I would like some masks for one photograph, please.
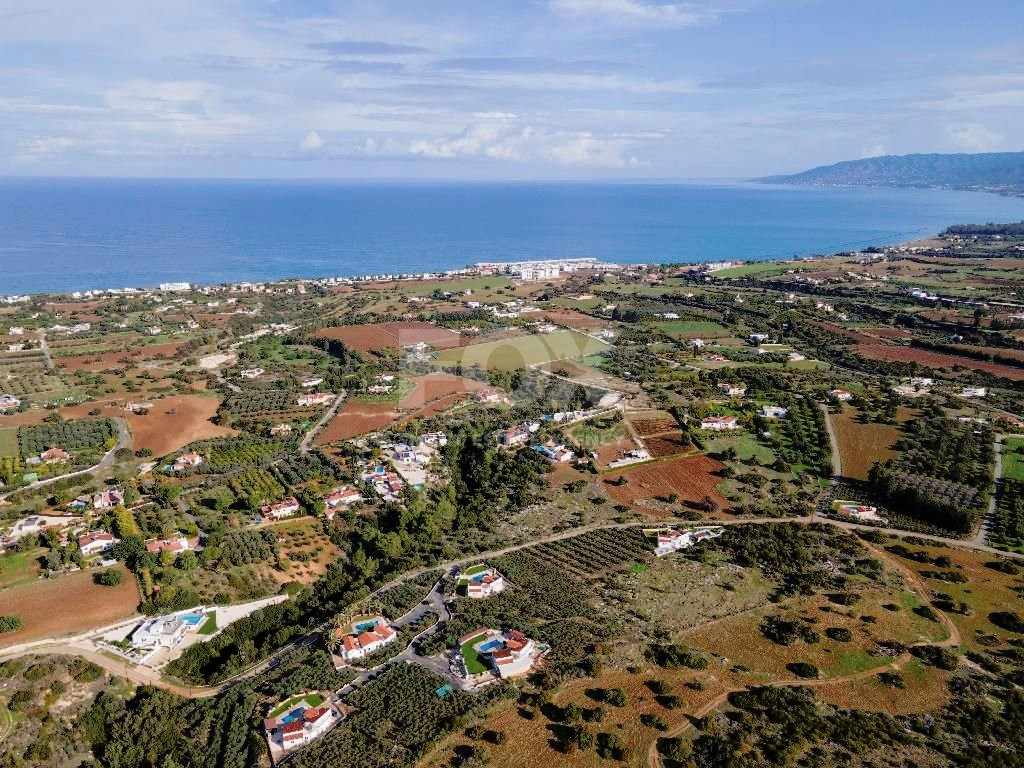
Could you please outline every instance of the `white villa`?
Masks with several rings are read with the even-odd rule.
[[[332,400],[333,395],[329,393],[322,393],[319,392],[315,393],[302,395],[297,398],[297,405],[305,407],[326,404]]]
[[[738,419],[734,416],[713,416],[701,419],[701,429],[717,431],[730,430],[739,428]]]
[[[334,633],[335,638],[338,642],[338,653],[345,662],[351,662],[370,655],[396,640],[398,635],[383,616],[372,616],[359,618],[347,625],[335,628]]]
[[[764,405],[761,410],[761,416],[768,419],[776,419],[788,417],[788,409],[780,406],[770,405]]]
[[[841,389],[834,389],[827,392],[828,397],[836,401],[844,402],[850,400],[853,396],[851,392]]]
[[[308,743],[325,733],[339,719],[340,714],[318,694],[307,694],[294,697],[270,712],[278,711],[283,705],[283,710],[276,716],[269,716],[263,720],[264,731],[271,745],[272,753],[277,749],[286,751]]]
[[[99,530],[89,532],[78,537],[78,541],[79,549],[83,555],[91,555],[96,554],[110,550],[118,541],[113,535],[108,532]]]
[[[723,393],[729,396],[740,397],[744,396],[747,390],[745,386],[741,384],[734,384],[727,382],[718,383],[718,389]]]
[[[259,377],[264,373],[264,369],[259,367],[254,368],[241,370],[240,375],[242,378],[249,379],[254,379]]]
[[[539,645],[518,630],[510,630],[503,632],[493,629],[479,629],[460,638],[459,645],[464,655],[467,653],[466,644],[473,640],[471,651],[480,659],[489,663],[499,678],[505,679],[525,674],[531,670],[538,658],[547,651],[547,647]]]
[[[655,553],[658,557],[688,548],[698,543],[721,535],[724,529],[718,528],[705,528],[688,531],[673,528],[666,531],[657,532]]]
[[[961,396],[965,398],[984,397],[987,395],[987,391],[986,387],[964,387],[961,392]]]
[[[175,459],[172,465],[172,469],[176,471],[201,465],[204,461],[204,457],[198,454],[183,454]]]
[[[505,588],[507,583],[502,574],[495,569],[480,564],[467,568],[460,576],[456,585],[465,588],[466,596],[473,599],[483,599],[502,592]]]
[[[575,458],[575,453],[567,448],[563,445],[559,444],[554,446],[538,445],[533,446],[533,450],[543,455],[552,462],[558,463],[562,463],[570,461]]]
[[[888,521],[877,514],[877,507],[858,504],[854,502],[836,502],[834,507],[836,515],[842,518],[860,522],[868,522],[884,524]]]
[[[295,497],[290,497],[283,500],[277,501],[263,506],[259,509],[265,518],[279,519],[299,513],[300,509],[299,503]]]
[[[329,494],[322,498],[328,510],[333,510],[339,507],[347,507],[353,504],[364,500],[363,496],[355,489],[346,486],[342,486],[335,489]]]

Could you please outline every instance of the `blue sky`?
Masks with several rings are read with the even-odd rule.
[[[1024,119],[1024,5],[1018,0],[991,0],[966,8],[960,0],[716,0],[673,3],[651,0],[35,0],[0,1],[0,175],[50,175],[484,179],[665,179],[755,176],[884,153],[1021,150]]]

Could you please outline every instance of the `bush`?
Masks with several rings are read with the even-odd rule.
[[[1024,621],[1018,613],[1009,611],[991,612],[988,617],[991,622],[1002,629],[1016,633],[1024,633]]]
[[[902,676],[895,672],[886,671],[879,674],[878,678],[880,682],[888,687],[900,689],[906,688],[906,682]]]
[[[106,586],[117,586],[121,584],[124,579],[120,570],[115,568],[112,568],[97,576],[96,581],[100,584]]]
[[[841,627],[835,627],[825,630],[825,635],[833,640],[841,642],[847,642],[851,641],[853,637],[852,633],[849,629]]]
[[[791,662],[785,667],[793,674],[798,677],[804,679],[814,679],[819,677],[819,671],[817,667],[811,664],[803,662]]]
[[[9,614],[0,616],[0,633],[14,632],[21,628],[23,624],[23,622],[20,616],[13,614]]]

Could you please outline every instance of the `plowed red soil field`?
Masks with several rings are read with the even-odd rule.
[[[341,410],[315,440],[316,445],[323,445],[382,429],[395,421],[399,416],[392,403],[361,403],[350,401],[345,403]]]
[[[889,362],[916,362],[929,367],[936,368],[959,366],[966,368],[984,371],[1015,381],[1024,379],[1024,369],[924,349],[902,346],[879,344],[862,344],[857,345],[857,351],[862,357],[873,360],[881,360]]]
[[[119,565],[123,575],[123,582],[114,588],[94,583],[94,571],[82,571],[50,580],[45,580],[0,592],[0,603],[5,614],[14,614],[22,617],[23,627],[17,631],[0,635],[0,648],[38,639],[73,634],[111,624],[134,614],[139,601],[136,579]]]
[[[396,350],[403,346],[424,342],[438,349],[446,349],[460,346],[462,337],[459,333],[424,322],[411,321],[331,327],[317,332],[313,337],[339,340],[352,349],[363,352],[386,348]]]
[[[468,396],[473,392],[486,388],[484,384],[475,380],[444,373],[436,373],[414,378],[415,387],[400,403],[401,409],[410,410],[421,408],[435,400],[453,395]]]
[[[680,501],[700,502],[708,495],[724,508],[729,506],[727,500],[714,488],[721,479],[714,474],[722,468],[722,464],[706,456],[700,455],[662,461],[616,472],[605,479],[605,489],[615,501],[625,504],[643,503],[658,498],[666,498],[675,493]],[[626,485],[616,485],[615,480],[621,475],[627,479]]]

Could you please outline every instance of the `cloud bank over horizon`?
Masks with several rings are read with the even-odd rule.
[[[536,0],[524,4],[458,0],[438,5],[406,0],[137,0],[94,0],[86,12],[77,0],[49,0],[43,6],[15,0],[0,17],[0,175],[51,175],[483,179],[667,179],[756,176],[886,153],[1021,151],[1018,127],[1024,117],[1024,54],[1015,37],[1024,20],[1024,7],[1014,0],[993,0],[981,14],[965,14],[953,4],[915,2],[839,4],[824,0],[694,0]]]

